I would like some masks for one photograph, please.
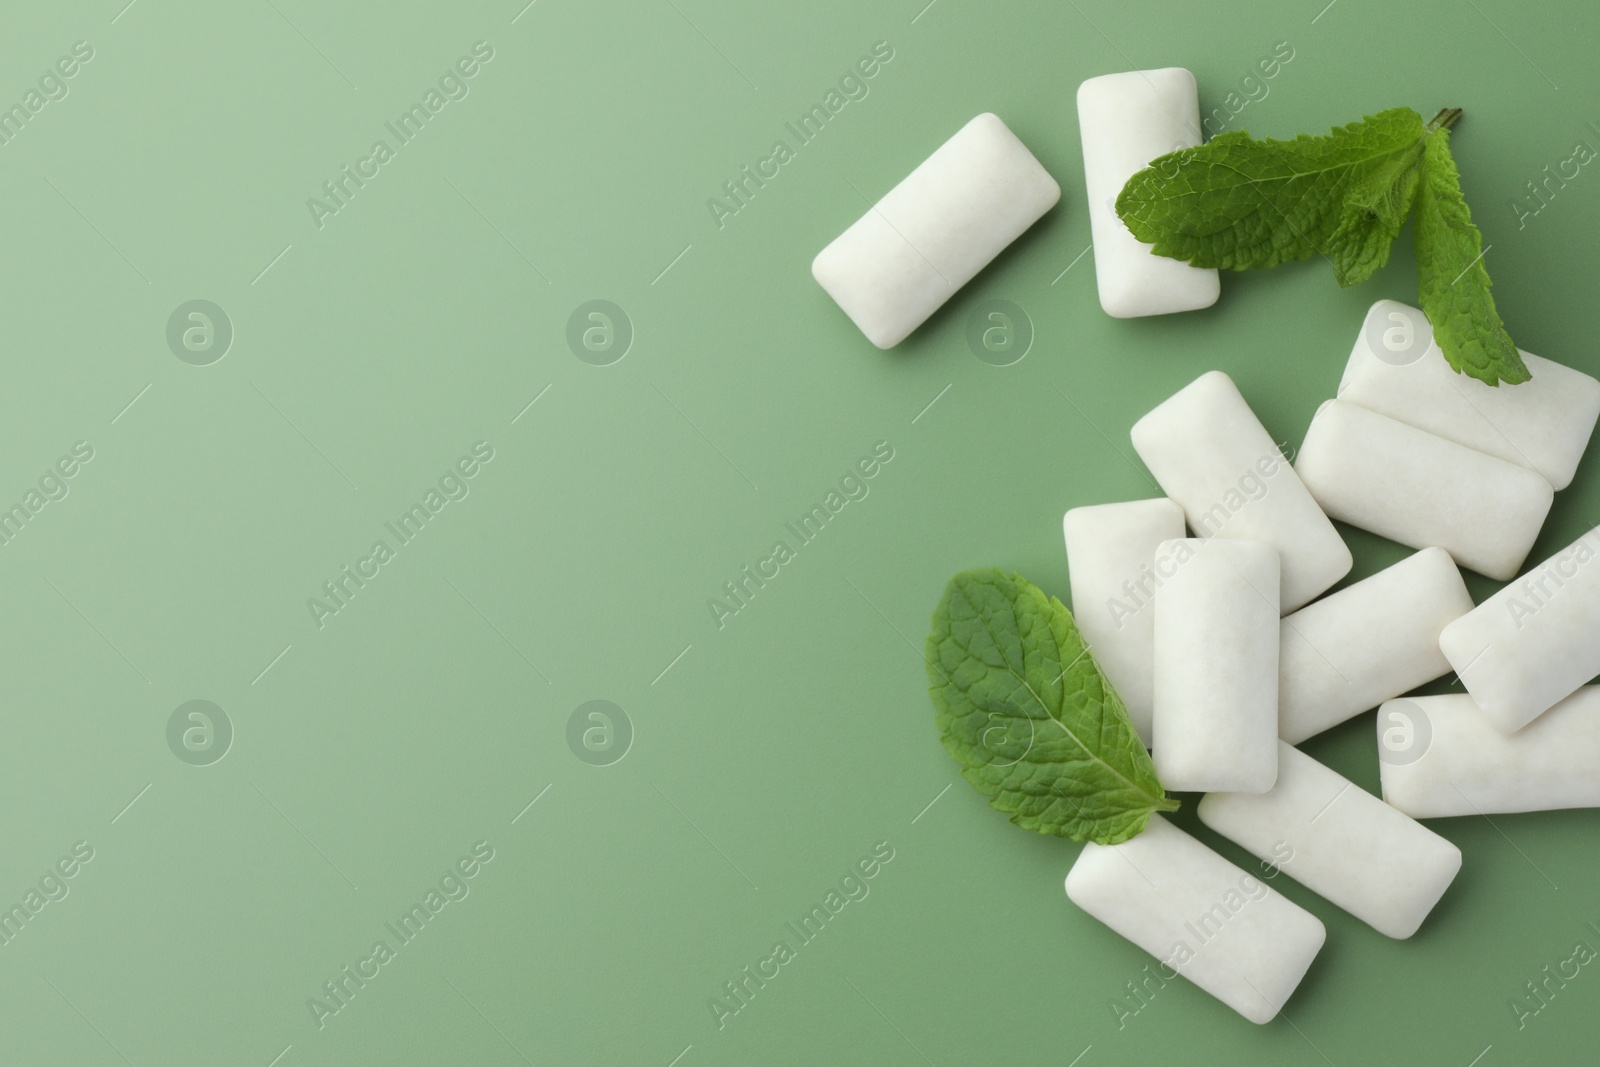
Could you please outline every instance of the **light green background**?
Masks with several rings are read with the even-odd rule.
[[[5,743],[0,748],[0,905],[10,907],[78,840],[96,855],[0,954],[0,1062],[23,1064],[877,1064],[1413,1063],[1562,1064],[1592,1053],[1600,980],[1589,967],[1519,1033],[1507,1001],[1600,923],[1592,812],[1436,822],[1466,852],[1463,873],[1417,938],[1390,942],[1284,879],[1276,884],[1328,923],[1329,943],[1282,1019],[1259,1029],[1180,981],[1119,1029],[1108,1003],[1149,959],[1069,905],[1060,886],[1077,846],[1013,829],[962,782],[935,739],[919,648],[942,583],[955,569],[1000,564],[1066,595],[1060,516],[1070,506],[1150,495],[1125,439],[1134,418],[1205,369],[1229,371],[1272,433],[1293,445],[1335,383],[1365,308],[1376,297],[1416,298],[1408,238],[1374,282],[1341,292],[1320,262],[1226,281],[1216,308],[1165,320],[1112,321],[1095,302],[1073,92],[1083,78],[1132,67],[1190,66],[1211,109],[1281,40],[1295,55],[1233,125],[1285,137],[1393,106],[1466,108],[1454,142],[1510,330],[1523,347],[1594,372],[1599,178],[1585,171],[1519,230],[1511,199],[1581,140],[1600,146],[1599,15],[1580,4],[1189,3],[641,0],[366,4],[72,0],[3,6],[0,102],[9,107],[79,39],[95,56],[0,154],[6,387],[0,393],[0,503],[18,501],[76,440],[95,457],[0,553]],[[963,123],[995,110],[1063,184],[1063,203],[896,352],[873,350],[808,276],[810,257]],[[426,530],[320,630],[305,603],[479,440],[496,456]],[[469,888],[320,1030],[306,1004],[480,839],[496,851]],[[705,202],[881,40],[895,55],[828,127],[719,231]],[[719,630],[705,604],[882,439],[895,457],[798,558]],[[321,230],[305,204],[479,40],[495,58]],[[720,1031],[707,1004],[880,841],[895,852],[870,885]],[[987,298],[1019,304],[1037,331],[1027,358],[1005,369],[979,362],[963,338],[969,311]],[[607,368],[580,363],[564,342],[568,314],[591,298],[622,306],[637,332],[627,357]],[[225,308],[237,334],[225,359],[195,368],[167,350],[167,316],[197,297]],[[166,746],[167,717],[196,697],[225,708],[237,734],[221,762],[190,767]],[[623,707],[636,733],[624,760],[596,768],[568,750],[568,716],[597,697]],[[1555,504],[1536,558],[1600,520],[1600,466],[1588,465]],[[1378,781],[1370,714],[1307,746],[1368,789]],[[1347,530],[1360,577],[1400,557],[1399,547]]]

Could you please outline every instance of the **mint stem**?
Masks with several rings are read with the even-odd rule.
[[[1445,108],[1440,110],[1428,124],[1426,132],[1431,133],[1437,130],[1451,128],[1462,115],[1462,108]]]

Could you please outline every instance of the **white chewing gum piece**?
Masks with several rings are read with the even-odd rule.
[[[1103,310],[1112,317],[1129,318],[1194,310],[1212,306],[1220,295],[1219,272],[1157,255],[1131,233],[1115,212],[1115,200],[1128,180],[1155,159],[1170,152],[1199,145],[1201,136],[1196,80],[1188,69],[1174,67],[1104,75],[1084,81],[1076,92],[1098,295]]]
[[[1386,802],[1415,818],[1487,815],[1600,806],[1600,686],[1584,686],[1518,732],[1508,734],[1496,728],[1467,693],[1404,698],[1384,703],[1377,716],[1382,793]]]
[[[1263,1024],[1273,1019],[1301,981],[1325,940],[1325,928],[1320,920],[1156,814],[1151,816],[1144,831],[1126,842],[1108,846],[1086,843],[1066,878],[1066,894],[1080,908],[1252,1022]]]
[[[1279,669],[1279,737],[1293,745],[1449,672],[1451,668],[1439,647],[1439,637],[1445,626],[1473,609],[1473,602],[1453,559],[1441,548],[1426,548],[1369,577],[1314,602],[1281,620]]]
[[[1518,731],[1600,673],[1600,567],[1594,560],[1600,552],[1600,529],[1594,528],[1442,630],[1440,648],[1489,722],[1504,732]]]
[[[1300,478],[1327,515],[1414,548],[1444,547],[1461,566],[1504,582],[1514,576],[1528,555],[1554,499],[1550,483],[1532,470],[1475,450],[1337,398],[1325,403],[1314,416],[1294,465]]]
[[[814,258],[812,275],[875,346],[885,350],[901,342],[1060,199],[1060,187],[998,116],[985,112],[972,119]]]
[[[1265,541],[1183,539],[1163,543],[1157,550],[1154,567],[1165,579],[1155,602],[1152,756],[1157,776],[1168,789],[1179,791],[1263,792],[1271,788],[1277,773],[1279,597],[1277,552]]]
[[[1209,793],[1198,803],[1197,816],[1206,825],[1387,936],[1403,940],[1413,935],[1461,869],[1460,848],[1287,743],[1279,742],[1278,781],[1265,794]]]
[[[1353,560],[1349,549],[1227,375],[1216,370],[1203,375],[1138,420],[1130,432],[1133,445],[1167,496],[1183,507],[1189,527],[1198,538],[1262,539],[1277,548],[1281,563],[1281,612],[1293,612],[1329,588],[1351,570]]]

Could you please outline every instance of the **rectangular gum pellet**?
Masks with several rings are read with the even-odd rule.
[[[994,114],[984,113],[971,120],[814,258],[813,276],[876,347],[887,349],[899,343],[1059,200],[1060,187],[1009,128]]]
[[[1570,483],[1600,415],[1600,381],[1580,371],[1526,352],[1520,353],[1533,378],[1519,385],[1493,387],[1450,369],[1434,340],[1431,327],[1421,310],[1392,300],[1379,300],[1371,306],[1356,340],[1337,394],[1339,398],[1540,473],[1558,491]]]
[[[1114,202],[1128,179],[1163,154],[1200,145],[1201,130],[1195,77],[1186,68],[1171,68],[1110,74],[1090,79],[1079,85],[1077,100],[1098,292],[1103,311],[1120,319],[1207,308],[1216,302],[1221,291],[1218,270],[1195,268],[1179,260],[1158,256],[1146,245],[1137,240],[1116,214]]]
[[[1201,799],[1196,813],[1206,825],[1390,938],[1405,939],[1413,935],[1461,869],[1460,848],[1286,743],[1280,742],[1278,779],[1272,790],[1264,794],[1210,793]]]
[[[1158,545],[1185,536],[1183,511],[1167,497],[1075,508],[1065,513],[1063,524],[1074,617],[1096,661],[1126,706],[1131,722],[1148,748],[1150,743],[1153,676],[1154,612],[1152,602],[1158,582],[1151,567]]]
[[[1143,832],[1118,845],[1085,844],[1064,882],[1067,895],[1080,908],[1252,1022],[1263,1024],[1274,1018],[1297,987],[1325,941],[1326,931],[1320,920],[1156,814],[1151,816]]]
[[[1278,554],[1266,541],[1184,539],[1165,542],[1157,549],[1153,567],[1164,580],[1155,602],[1152,755],[1157,775],[1167,788],[1179,791],[1265,792],[1277,778]]]
[[[1443,547],[1459,565],[1504,582],[1515,576],[1535,541],[1554,498],[1550,483],[1535,472],[1337,398],[1325,403],[1313,419],[1295,463],[1297,474],[1329,516],[1414,548]]]
[[[1457,693],[1400,699],[1384,703],[1377,716],[1382,794],[1387,803],[1415,818],[1426,818],[1600,807],[1600,686],[1584,686],[1521,730],[1510,734],[1500,731],[1483,714],[1470,695]]]
[[[1203,375],[1142,417],[1131,429],[1132,444],[1166,494],[1183,508],[1190,528],[1199,538],[1260,539],[1276,547],[1281,560],[1280,609],[1293,612],[1336,583],[1351,569],[1353,560],[1349,549],[1227,375],[1214,370]]]
[[[1600,546],[1600,530],[1597,526],[1443,629],[1440,640],[1442,651],[1488,720],[1505,733],[1518,730],[1600,673]]]
[[[1279,737],[1293,745],[1451,671],[1438,643],[1442,628],[1473,609],[1473,602],[1452,557],[1441,548],[1426,548],[1365,579],[1317,601],[1284,618],[1281,623],[1279,669]]]

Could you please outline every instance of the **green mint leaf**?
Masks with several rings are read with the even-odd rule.
[[[1134,236],[1160,254],[1202,267],[1240,270],[1266,268],[1320,254],[1329,258],[1342,285],[1367,277],[1387,260],[1387,246],[1409,212],[1424,135],[1422,117],[1409,108],[1394,108],[1332,130],[1324,136],[1301,135],[1290,141],[1256,140],[1241,130],[1220,135],[1205,145],[1164,155],[1128,180],[1116,202],[1117,212]]]
[[[1415,225],[1415,250],[1421,307],[1432,326],[1435,339],[1449,364],[1456,370],[1495,387],[1501,380],[1514,385],[1530,380],[1531,375],[1503,325],[1490,292],[1491,282],[1483,262],[1482,236],[1474,224],[1460,186],[1458,171],[1449,148],[1449,129],[1442,128],[1429,133],[1425,139]]]
[[[950,580],[934,616],[926,648],[931,695],[943,745],[962,767],[962,776],[1018,826],[1038,832],[1109,845],[1125,841],[1142,831],[1151,812],[1176,810],[1178,802],[1167,798],[1122,703],[1090,655],[1067,608],[1019,576],[989,569],[959,573]]]

